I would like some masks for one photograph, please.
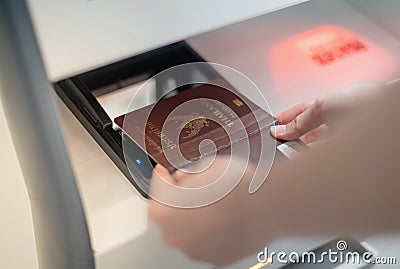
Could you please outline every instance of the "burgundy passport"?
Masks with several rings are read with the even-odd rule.
[[[134,111],[116,118],[115,123],[156,162],[162,165],[172,172],[204,157],[213,154],[229,154],[233,144],[247,139],[249,141],[250,161],[257,162],[261,147],[261,137],[271,140],[275,143],[274,139],[269,133],[269,127],[276,123],[276,119],[235,90],[225,82],[219,80],[212,84],[205,84],[182,92],[172,97],[161,100],[155,104]],[[266,135],[260,137],[261,131]],[[283,144],[278,141],[277,145]]]

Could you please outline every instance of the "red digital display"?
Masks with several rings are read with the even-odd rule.
[[[298,100],[295,93],[300,93],[305,98],[311,98],[319,95],[323,92],[327,92],[345,87],[356,81],[384,81],[392,80],[394,75],[398,76],[400,65],[399,57],[394,55],[381,44],[377,44],[368,37],[344,28],[332,25],[322,25],[282,40],[274,45],[268,55],[269,70],[274,87],[283,103],[295,104]]]
[[[360,38],[353,34],[337,28],[329,27],[322,27],[309,32],[297,40],[298,47],[315,63],[321,66],[325,66],[334,63],[343,58],[351,56],[357,53],[364,52],[367,50],[367,45]]]
[[[367,50],[366,45],[362,41],[355,39],[350,40],[346,40],[338,42],[334,42],[333,44],[328,44],[324,46],[314,49],[312,53],[311,58],[314,62],[322,66],[330,64],[344,57],[353,55],[353,54],[362,52]]]

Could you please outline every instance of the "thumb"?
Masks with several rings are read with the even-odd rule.
[[[157,164],[154,169],[152,177],[153,181],[156,180],[163,180],[173,185],[176,185],[176,181],[174,178],[167,169],[163,166],[159,164]]]
[[[168,193],[170,190],[169,185],[174,185],[174,187],[177,183],[168,170],[163,166],[159,164],[158,164],[154,167],[149,189],[150,193],[149,194],[151,198],[167,196],[168,198]]]

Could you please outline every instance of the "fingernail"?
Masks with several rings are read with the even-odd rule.
[[[167,169],[165,168],[161,165],[160,164],[156,164],[156,167],[155,165],[154,170],[158,173],[162,173]]]
[[[285,133],[286,129],[286,125],[278,125],[274,126],[271,126],[270,130],[272,134],[272,135],[277,136],[283,133]]]

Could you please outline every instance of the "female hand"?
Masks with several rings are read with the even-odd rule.
[[[368,105],[374,98],[378,96],[385,86],[384,84],[367,82],[354,83],[349,87],[341,89],[335,92],[297,105],[275,116],[282,125],[279,125],[271,127],[271,133],[277,138],[285,140],[294,140],[300,138],[304,143],[308,144],[319,141],[327,137],[329,134],[346,114],[351,113],[358,109],[364,109],[368,110]]]

